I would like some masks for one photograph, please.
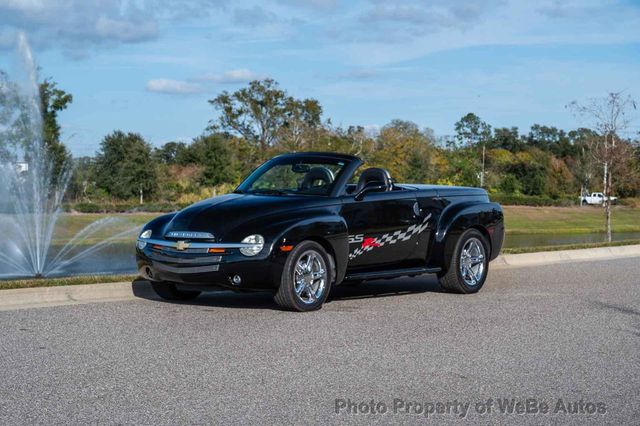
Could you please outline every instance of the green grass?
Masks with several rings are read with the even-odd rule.
[[[56,278],[47,278],[31,279],[4,281],[0,281],[0,290],[24,288],[45,287],[90,284],[94,284],[120,282],[130,282],[137,278],[137,275],[92,275],[88,276],[79,276]]]
[[[503,206],[505,217],[506,234],[553,234],[557,233],[568,234],[580,234],[605,232],[605,219],[603,209],[598,207],[538,207],[516,206]],[[613,208],[612,217],[613,232],[640,232],[640,209],[618,206]]]
[[[605,232],[603,208],[595,207],[548,207],[504,206],[506,234],[552,234],[556,233],[571,234],[596,233]],[[60,217],[53,240],[56,245],[64,244],[82,229],[97,220],[109,217],[115,217],[119,219],[119,223],[115,226],[106,228],[86,240],[85,244],[94,244],[114,234],[116,231],[143,225],[160,214],[136,213],[134,214],[65,214]],[[640,209],[619,206],[613,208],[613,232],[640,232]],[[121,242],[131,241],[131,237],[122,237]]]
[[[117,222],[100,230],[96,233],[85,240],[83,244],[94,244],[103,240],[121,231],[136,227],[140,227],[159,215],[155,214],[142,213],[140,214],[64,214],[59,218],[53,238],[52,244],[57,245],[61,245],[66,243],[76,234],[86,227],[99,220],[107,218],[116,218]],[[117,241],[131,241],[131,237],[124,236]]]

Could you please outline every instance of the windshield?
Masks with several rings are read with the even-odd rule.
[[[321,158],[280,157],[272,160],[262,165],[241,184],[236,191],[241,193],[282,195],[287,194],[316,195],[329,195],[336,180],[343,170],[347,162],[339,159]]]

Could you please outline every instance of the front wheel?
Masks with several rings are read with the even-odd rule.
[[[284,265],[280,286],[274,298],[277,304],[286,309],[303,312],[319,309],[326,300],[330,290],[333,277],[330,256],[321,245],[313,241],[303,241],[291,251]]]
[[[448,271],[439,277],[442,287],[450,291],[460,293],[474,293],[480,290],[486,279],[488,271],[489,261],[488,255],[489,251],[488,244],[484,236],[477,229],[468,229],[459,237],[452,255]]]
[[[201,291],[189,290],[179,290],[175,284],[170,282],[156,281],[151,281],[151,285],[156,294],[162,298],[162,299],[175,301],[182,300],[190,300],[195,298],[201,294]]]

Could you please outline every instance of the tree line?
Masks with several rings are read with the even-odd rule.
[[[314,99],[297,99],[287,94],[274,80],[254,81],[233,93],[223,92],[209,102],[219,114],[204,132],[190,142],[169,142],[155,149],[138,134],[117,131],[105,137],[96,157],[79,159],[71,197],[79,200],[93,197],[136,198],[141,191],[149,197],[174,202],[188,194],[199,195],[215,187],[230,188],[266,159],[283,152],[310,151],[333,151],[358,155],[370,165],[386,167],[397,182],[423,182],[452,185],[482,186],[494,194],[545,196],[555,199],[576,196],[587,190],[602,191],[603,173],[594,151],[603,134],[596,128],[579,128],[568,131],[535,123],[525,134],[515,127],[493,127],[473,113],[468,113],[455,123],[455,136],[438,137],[429,128],[423,129],[413,122],[396,119],[372,134],[360,126],[336,127],[328,120],[322,121],[322,106]],[[622,197],[638,197],[640,189],[640,149],[635,141],[619,137],[619,147],[628,154],[611,165],[617,178],[615,194]]]
[[[492,194],[547,197],[551,199],[576,198],[582,191],[602,191],[608,182],[608,191],[620,197],[640,197],[640,148],[637,140],[623,136],[627,121],[619,120],[617,129],[602,126],[608,118],[596,115],[597,106],[607,107],[613,95],[623,117],[636,104],[629,98],[617,93],[584,105],[573,103],[567,106],[591,126],[567,130],[535,123],[526,132],[514,127],[494,127],[470,111],[455,123],[455,135],[437,137],[433,131],[406,120],[396,119],[372,133],[361,126],[335,127],[329,119],[323,119],[323,108],[316,99],[298,99],[290,95],[272,79],[254,81],[234,92],[224,91],[209,101],[216,116],[202,134],[191,141],[171,141],[155,148],[138,133],[117,130],[104,137],[96,156],[71,159],[68,151],[61,142],[57,114],[72,102],[72,98],[50,79],[41,84],[41,97],[46,145],[56,159],[58,169],[72,161],[73,173],[67,193],[68,201],[77,202],[159,201],[171,203],[185,203],[217,193],[228,192],[262,162],[282,152],[333,151],[358,155],[371,166],[386,167],[396,181],[485,187]]]

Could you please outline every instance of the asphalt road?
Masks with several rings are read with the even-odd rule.
[[[640,412],[640,259],[492,270],[485,288],[478,295],[460,296],[440,292],[435,278],[425,277],[373,282],[357,288],[340,289],[320,312],[301,314],[279,311],[267,295],[210,294],[195,304],[173,304],[150,299],[145,283],[134,284],[142,298],[131,301],[0,312],[0,424],[141,424],[298,423],[415,423],[430,419],[436,422],[562,424],[639,424]],[[536,399],[528,406],[549,413],[502,414],[503,400]],[[376,414],[361,414],[369,408],[373,399]]]

